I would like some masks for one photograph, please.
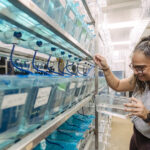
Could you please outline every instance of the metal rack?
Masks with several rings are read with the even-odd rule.
[[[92,99],[93,94],[89,96],[71,108],[54,119],[48,122],[44,125],[35,131],[31,133],[9,148],[7,149],[10,150],[29,150],[36,146],[40,141],[46,137],[51,133],[81,108],[88,102]],[[65,31],[62,29],[49,17],[39,8],[30,0],[9,0],[12,4],[24,11],[27,14],[31,16],[31,17],[39,22],[48,29],[53,30],[54,33],[65,40],[65,41],[69,43],[79,50],[81,52],[87,56],[86,60],[91,60],[92,56],[87,50],[83,48],[81,44]],[[37,36],[38,37],[43,39],[59,47],[80,57],[82,57],[81,56],[71,51],[65,47],[56,43],[49,38],[46,37],[37,33],[33,30],[23,25],[18,23],[15,19],[13,15],[4,12],[0,12],[0,17],[8,21],[25,30]],[[32,59],[34,54],[34,51],[16,46],[15,53],[15,57]],[[4,44],[5,43],[0,43],[1,56],[2,55],[7,56],[10,56],[9,55],[11,51],[12,45]],[[40,53],[39,53],[36,58],[38,60],[44,61],[48,59],[48,55]],[[82,0],[83,3],[87,12],[91,19],[91,23],[95,23],[95,21],[92,17],[85,0]],[[97,93],[98,89],[98,71],[96,72],[95,89],[96,89],[95,93]],[[92,134],[89,138],[88,144],[85,146],[85,150],[87,150],[89,147],[94,135]],[[98,115],[96,111],[95,110],[96,120],[96,125],[98,120]],[[95,133],[96,136],[95,139],[97,138],[97,134],[98,127],[96,126]],[[96,149],[94,150],[98,150],[98,142],[97,144],[98,139],[97,139],[95,145],[96,143]],[[101,90],[104,88],[100,89]]]
[[[83,6],[84,4],[85,10],[86,10],[89,17],[91,21],[92,22],[87,23],[90,24],[90,25],[93,24],[95,25],[95,21],[94,18],[93,18],[87,3],[86,0],[82,0]]]

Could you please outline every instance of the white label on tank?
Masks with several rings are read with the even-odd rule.
[[[60,0],[61,5],[65,8],[66,6],[66,1],[64,0]]]
[[[75,83],[71,83],[69,89],[71,89],[75,88]]]
[[[53,112],[58,112],[59,111],[59,107],[55,107],[53,110]]]
[[[81,87],[82,83],[78,83],[78,87],[77,85],[78,88]]]
[[[69,16],[72,20],[74,20],[74,16],[75,17],[72,11],[70,11]]]
[[[4,109],[12,107],[21,105],[25,104],[27,96],[27,93],[23,93],[21,94],[17,94],[5,95],[3,99],[2,106],[1,104],[1,109]]]
[[[44,88],[39,88],[36,101],[34,107],[35,108],[36,108],[43,105],[47,104],[51,90],[51,87],[48,87]]]

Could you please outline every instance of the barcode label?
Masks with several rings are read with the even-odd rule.
[[[40,106],[44,105],[48,103],[49,95],[50,97],[51,87],[47,87],[45,88],[39,88],[36,101],[34,107],[35,108],[39,107]]]
[[[10,108],[15,106],[24,105],[26,101],[27,97],[27,93],[20,93],[22,94],[17,94],[5,95],[3,99],[2,106],[1,104],[1,109],[3,109]]]
[[[56,112],[58,112],[59,111],[59,107],[55,107],[53,111]]]

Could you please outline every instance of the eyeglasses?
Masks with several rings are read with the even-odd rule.
[[[139,73],[143,73],[143,71],[149,66],[143,65],[136,65],[130,64],[129,66],[133,71],[137,71]]]

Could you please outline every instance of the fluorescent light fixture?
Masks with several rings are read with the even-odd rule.
[[[112,42],[111,45],[129,45],[130,43],[130,41],[122,41],[118,42]]]
[[[118,23],[107,24],[107,26],[109,29],[113,29],[122,28],[133,27],[137,24],[138,24],[139,21],[130,21],[126,22],[122,22]]]

